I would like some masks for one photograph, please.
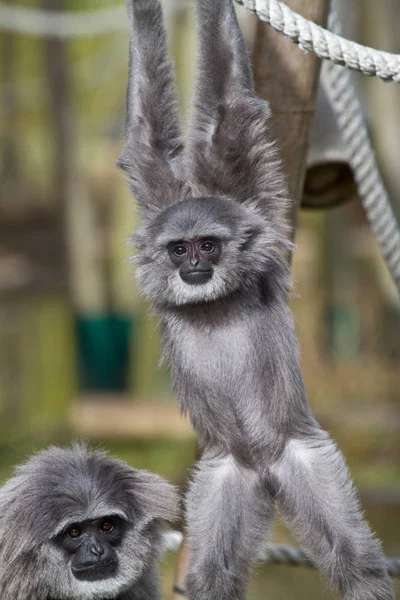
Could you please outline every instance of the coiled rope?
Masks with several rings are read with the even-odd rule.
[[[314,565],[304,550],[300,548],[287,545],[275,544],[266,544],[259,557],[260,561],[266,564],[273,565],[295,566],[302,567],[314,567]],[[182,540],[182,534],[176,531],[172,531],[165,534],[166,550],[175,552],[179,550]],[[393,577],[400,577],[400,558],[386,558],[385,561],[389,575]]]
[[[400,83],[400,55],[393,54],[368,47],[346,39],[306,19],[292,10],[280,0],[236,0],[252,12],[257,14],[260,19],[268,23],[276,30],[280,32],[297,44],[305,51],[312,51],[319,57],[361,72],[368,75],[377,76],[386,81],[392,81]]]
[[[400,291],[400,230],[386,190],[379,172],[374,152],[363,115],[362,107],[354,87],[350,72],[330,61],[327,65],[328,92],[336,113],[343,143],[348,153],[348,159],[368,221],[396,286]],[[341,27],[335,10],[331,10],[329,21],[329,27],[336,34],[341,34]]]

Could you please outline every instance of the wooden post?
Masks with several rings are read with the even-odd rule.
[[[265,23],[258,21],[253,58],[253,68],[256,92],[270,102],[273,112],[274,132],[279,144],[281,156],[284,162],[288,178],[289,194],[295,201],[290,219],[294,237],[298,211],[301,201],[305,176],[308,141],[315,104],[320,65],[320,60],[312,53],[306,54],[296,45]],[[306,18],[324,26],[326,25],[330,0],[284,0],[289,7]]]
[[[290,218],[294,237],[299,207],[301,203],[306,169],[306,158],[308,141],[315,104],[320,65],[320,60],[313,54],[305,54],[294,44],[261,21],[257,22],[253,58],[253,71],[257,94],[267,99],[272,106],[274,132],[279,144],[281,157],[284,162],[288,179],[289,194],[295,201]],[[288,6],[303,16],[321,25],[326,25],[330,0],[285,0]],[[178,590],[184,589],[184,581],[189,559],[189,550],[184,539],[180,552],[176,574],[174,600],[182,600],[182,595]]]

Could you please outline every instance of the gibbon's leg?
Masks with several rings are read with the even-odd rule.
[[[290,439],[281,458],[271,469],[271,474],[277,486],[277,499],[282,516],[296,532],[317,566],[325,572],[332,583],[339,588],[344,600],[392,600],[394,596],[390,580],[386,570],[379,542],[375,539],[367,523],[363,518],[355,492],[343,457],[326,432],[318,431],[314,438]]]
[[[274,503],[258,473],[238,463],[232,455],[212,458],[206,455],[200,460],[187,496],[188,539],[191,553],[186,585],[190,600],[243,600],[249,571],[258,556],[274,514]]]

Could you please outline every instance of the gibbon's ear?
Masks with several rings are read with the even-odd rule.
[[[146,518],[151,520],[155,519],[170,522],[174,521],[179,515],[179,510],[180,498],[177,489],[171,484],[158,475],[142,470],[138,470],[132,469],[130,481],[130,491],[133,503]]]
[[[117,164],[125,172],[135,198],[138,202],[142,219],[148,219],[167,206],[179,201],[183,185],[181,179],[181,156],[183,145],[181,140],[171,65],[167,58],[166,37],[164,29],[161,5],[158,0],[126,0],[131,29],[129,60],[129,74],[127,94],[126,121],[126,138],[125,145]]]
[[[221,195],[256,208],[279,234],[281,248],[285,249],[287,234],[285,215],[289,203],[286,181],[275,143],[271,136],[270,127],[271,110],[267,102],[255,96],[253,88],[252,75],[247,52],[237,22],[232,0],[204,0],[197,2],[199,53],[193,103],[194,109],[189,130],[187,149],[187,161],[188,185],[193,196],[206,196]]]

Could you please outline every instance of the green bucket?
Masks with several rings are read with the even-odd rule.
[[[129,369],[131,363],[130,350],[132,337],[133,321],[132,316],[126,316],[119,314],[108,313],[104,315],[88,316],[76,316],[76,330],[78,350],[78,369],[80,388],[86,391],[119,391],[126,390],[128,381]]]

